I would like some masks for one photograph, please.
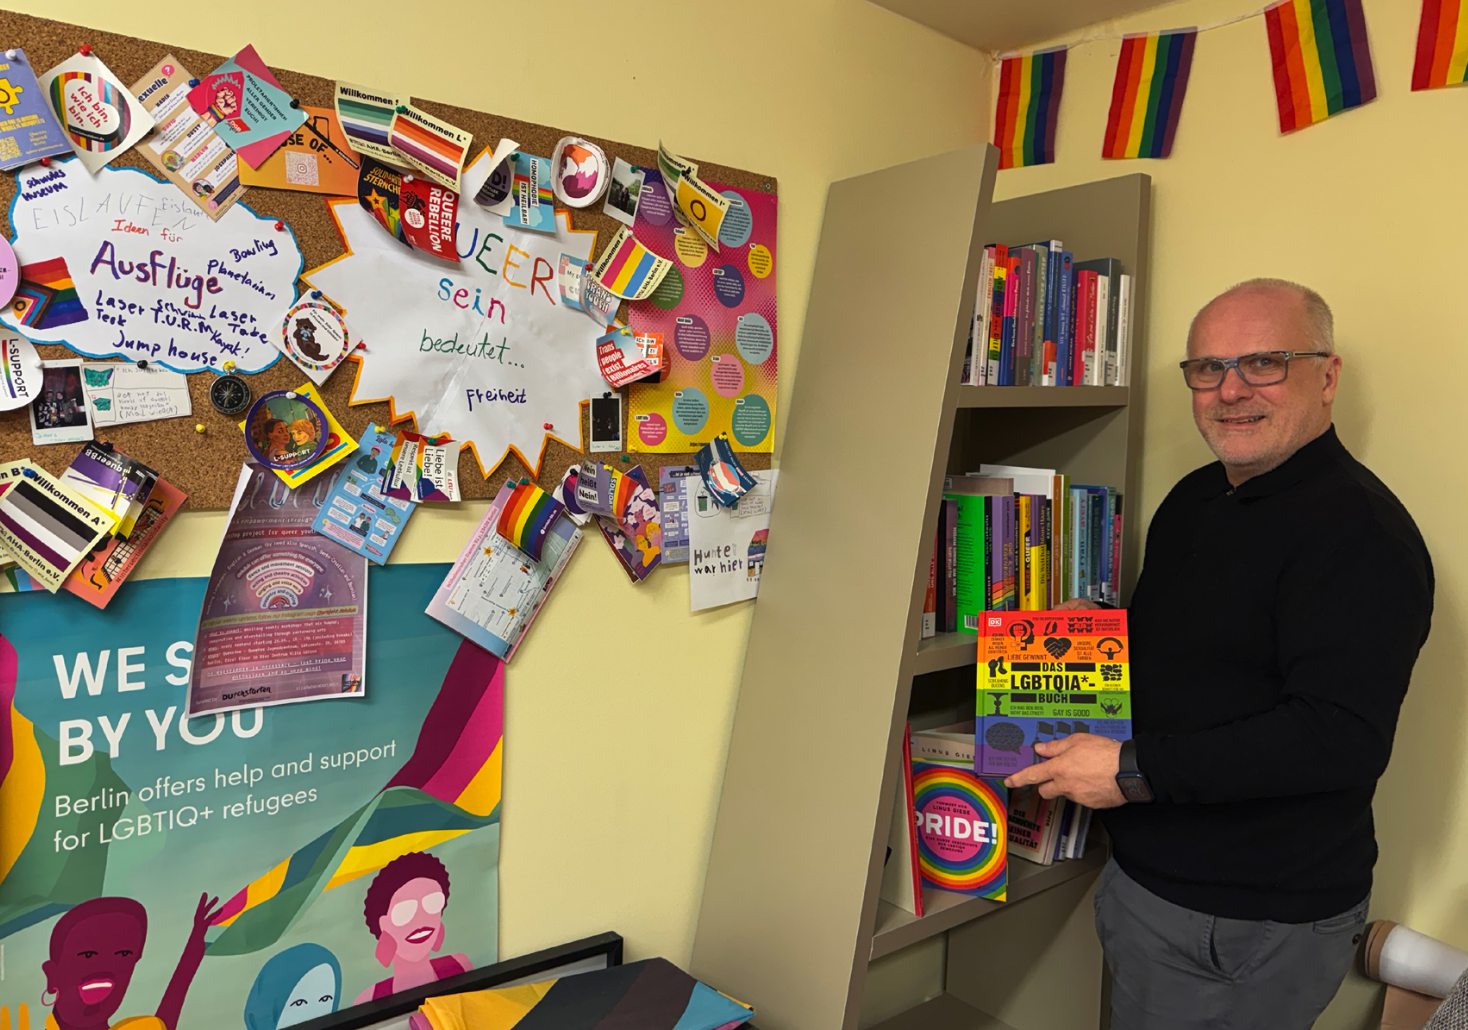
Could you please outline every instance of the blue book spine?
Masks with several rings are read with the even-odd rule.
[[[1015,385],[1015,344],[1017,317],[1013,315],[1005,315],[1003,319],[1001,342],[1000,367],[1000,385],[1009,386]]]
[[[1064,253],[1060,241],[1053,240],[1049,242],[1049,260],[1047,266],[1046,301],[1046,316],[1044,330],[1044,339],[1056,345],[1058,372],[1058,349],[1059,341],[1058,332],[1059,320],[1058,316],[1059,286],[1061,278],[1061,265]],[[1059,385],[1058,378],[1054,385]]]
[[[1057,339],[1057,385],[1072,385],[1071,380],[1073,333],[1072,315],[1074,286],[1073,252],[1061,252],[1057,280]]]

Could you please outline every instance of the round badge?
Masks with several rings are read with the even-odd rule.
[[[331,370],[342,361],[350,351],[351,343],[348,329],[338,310],[324,300],[305,299],[299,302],[289,310],[283,321],[281,350],[297,365],[307,372]]]
[[[8,304],[13,297],[19,285],[19,265],[11,244],[0,234],[0,307]]]
[[[248,448],[256,460],[270,468],[288,472],[300,469],[314,462],[326,448],[329,422],[319,407],[304,396],[292,391],[274,391],[262,395],[252,406],[246,419],[245,434]]]
[[[596,145],[576,137],[564,137],[558,143],[552,155],[552,186],[555,197],[562,203],[573,208],[587,208],[599,199],[609,186],[610,172],[605,153]]]
[[[251,403],[252,395],[248,384],[239,375],[227,374],[218,377],[210,387],[210,401],[221,414],[228,416],[235,416],[245,411]]]

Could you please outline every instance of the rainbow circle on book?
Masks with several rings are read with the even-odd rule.
[[[1007,801],[994,787],[964,768],[919,764],[914,768],[913,784],[920,868],[924,880],[941,889],[985,896],[1002,895],[1006,884],[1007,822]],[[974,825],[986,824],[981,840],[975,840]]]

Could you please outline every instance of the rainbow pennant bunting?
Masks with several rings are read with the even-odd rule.
[[[1282,0],[1264,11],[1272,58],[1281,132],[1288,132],[1310,126],[1340,112],[1363,105],[1376,97],[1376,86],[1368,47],[1361,0]]]
[[[1000,168],[1005,169],[1053,162],[1057,116],[1063,85],[1067,50],[1063,48],[1008,58],[1002,62],[1000,88],[996,108],[994,144],[1000,151]]]
[[[1103,151],[1103,158],[1165,158],[1170,155],[1188,82],[1197,32],[1190,29],[1167,33],[1124,37],[1118,62]]]
[[[1457,84],[1468,80],[1468,0],[1424,0],[1422,10],[1411,89],[1415,91]]]
[[[514,488],[501,511],[496,532],[535,561],[540,561],[544,540],[565,508],[563,504],[528,480],[521,480]]]

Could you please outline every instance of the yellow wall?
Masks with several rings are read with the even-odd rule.
[[[224,54],[253,41],[269,64],[391,87],[419,96],[652,147],[661,138],[686,155],[778,175],[781,195],[777,268],[780,304],[781,404],[789,397],[826,184],[840,178],[959,147],[984,137],[989,116],[987,58],[861,0],[752,0],[735,5],[597,2],[515,3],[450,0],[429,5],[373,0],[253,0],[237,15],[210,17],[186,0],[161,0],[146,9],[91,0],[74,0],[63,9],[71,22]],[[750,613],[748,604],[690,616],[686,566],[668,567],[634,589],[600,539],[588,539],[509,670],[500,942],[507,956],[610,928],[626,935],[631,957],[659,954],[684,964],[689,957]],[[220,513],[187,514],[163,536],[140,575],[207,575],[224,524]],[[411,522],[394,560],[451,561],[483,509],[479,504],[420,514]],[[11,0],[27,14],[58,16],[54,0]],[[583,52],[569,44],[573,33],[602,43]]]
[[[1069,52],[1054,165],[999,173],[996,197],[1007,197],[1135,171],[1154,176],[1153,237],[1141,510],[1148,517],[1178,477],[1212,459],[1190,422],[1188,395],[1176,368],[1190,317],[1206,300],[1235,282],[1255,276],[1289,277],[1319,289],[1333,306],[1345,367],[1335,420],[1345,444],[1392,488],[1416,518],[1435,560],[1438,584],[1435,624],[1401,716],[1393,761],[1379,788],[1375,809],[1381,848],[1371,916],[1398,920],[1463,947],[1468,945],[1468,766],[1468,693],[1463,622],[1468,552],[1461,525],[1464,503],[1461,380],[1463,346],[1461,243],[1468,223],[1468,195],[1462,186],[1468,89],[1412,94],[1410,80],[1420,5],[1414,0],[1364,0],[1379,97],[1375,102],[1284,138],[1279,133],[1265,25],[1259,17],[1200,35],[1173,155],[1167,160],[1103,161],[1101,152],[1119,41],[1089,42]],[[1258,9],[1259,0],[1189,0],[1105,26],[1128,32],[1200,25]],[[1376,991],[1354,975],[1319,1026],[1364,1028]],[[1371,598],[1362,596],[1362,622],[1369,623]]]

